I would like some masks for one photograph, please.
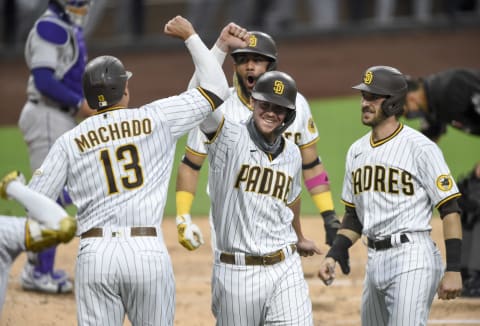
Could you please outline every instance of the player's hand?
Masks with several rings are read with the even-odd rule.
[[[234,49],[241,48],[248,46],[250,35],[246,29],[232,22],[225,26],[216,42],[216,46],[226,53]]]
[[[177,216],[176,219],[178,238],[179,243],[188,250],[192,251],[196,249],[201,246],[204,242],[203,236],[199,227],[191,222],[191,216],[188,214],[184,214],[186,215]]]
[[[324,222],[324,226],[326,238],[326,243],[330,246],[332,246],[334,240],[338,230],[340,228],[341,224],[338,218],[333,210],[325,212],[322,215]]]
[[[462,289],[462,280],[460,272],[452,272],[446,271],[442,279],[438,288],[437,292],[439,299],[447,300],[454,299],[461,295]]]
[[[330,257],[326,257],[322,263],[321,262],[320,268],[318,273],[318,277],[324,282],[324,284],[328,286],[331,285],[335,278],[335,261],[334,259]]]
[[[303,257],[311,256],[315,254],[322,254],[321,250],[317,247],[314,241],[304,238],[303,239],[299,239],[299,240],[296,245],[299,255]]]
[[[196,33],[191,23],[185,18],[179,15],[178,15],[167,22],[164,28],[164,34],[179,38],[185,41],[187,39],[192,35]]]
[[[17,171],[12,171],[4,176],[0,181],[0,197],[6,199],[10,198],[9,197],[7,191],[7,186],[13,181],[17,181],[23,184],[25,184],[25,178],[23,174],[21,172]]]

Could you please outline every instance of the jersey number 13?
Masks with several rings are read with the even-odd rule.
[[[100,151],[100,157],[106,177],[108,186],[108,194],[111,195],[119,192],[117,183],[117,175],[120,175],[120,182],[124,189],[131,190],[140,187],[143,183],[143,171],[140,162],[137,148],[131,144],[121,146],[114,150],[115,154],[111,154],[109,149],[107,149]],[[117,162],[112,167],[112,157]],[[115,171],[114,166],[118,166],[121,171]]]

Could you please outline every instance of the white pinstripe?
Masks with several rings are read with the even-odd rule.
[[[304,278],[300,259],[297,253],[288,253],[285,261],[269,266],[253,266],[224,264],[218,260],[220,252],[234,253],[240,260],[244,255],[265,255],[297,242],[297,237],[292,226],[293,212],[285,205],[292,202],[301,194],[301,160],[299,148],[292,142],[286,141],[284,150],[279,156],[272,160],[255,146],[244,125],[225,120],[220,133],[208,147],[209,163],[209,181],[217,248],[212,281],[212,311],[217,320],[217,325],[313,325],[311,301],[308,292],[308,287]],[[259,193],[260,176],[266,168],[272,171],[271,183],[274,184],[279,173],[294,180],[284,201],[274,196],[272,191],[265,194]],[[235,187],[238,178],[244,166],[249,166],[249,173],[258,172],[258,177],[250,183],[242,182]]]
[[[30,183],[30,187],[55,199],[65,184],[74,203],[78,208],[78,234],[82,233],[94,227],[104,227],[104,238],[81,238],[76,268],[75,290],[79,325],[122,325],[125,312],[134,325],[172,325],[175,299],[174,280],[170,258],[163,242],[161,225],[175,148],[176,140],[201,122],[211,111],[211,105],[198,90],[193,89],[182,94],[153,102],[138,109],[117,109],[98,114],[85,120],[75,128],[61,136],[52,148],[40,169],[36,171]],[[129,237],[129,226],[149,226],[157,228],[157,237]],[[145,122],[149,127],[138,133],[134,132],[133,121]],[[123,126],[131,134],[120,132],[121,136],[104,130],[115,130],[113,126]],[[113,232],[119,236],[108,237]],[[82,145],[78,145],[79,139],[83,140]]]
[[[5,299],[8,282],[8,278],[11,266],[14,261],[25,249],[25,228],[26,218],[13,216],[4,216],[0,215],[0,316]]]
[[[363,226],[363,234],[372,239],[378,240],[384,237],[406,233],[410,241],[387,250],[368,250],[368,259],[362,303],[362,325],[426,325],[431,305],[443,272],[441,255],[430,237],[431,228],[430,223],[433,207],[443,200],[458,193],[457,187],[453,181],[451,189],[440,189],[437,185],[438,177],[442,175],[450,176],[450,172],[441,152],[436,145],[414,129],[402,125],[389,139],[376,143],[371,140],[371,132],[361,138],[350,147],[347,156],[342,198],[348,205],[353,205]]]

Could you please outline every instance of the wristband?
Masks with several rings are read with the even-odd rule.
[[[332,246],[326,256],[326,257],[330,257],[334,259],[335,261],[339,261],[345,256],[345,252],[348,252],[348,250],[353,244],[351,240],[347,237],[341,234],[337,234],[334,241]]]
[[[186,191],[177,191],[176,194],[176,200],[177,216],[179,216],[187,214],[190,212],[194,198],[194,194]]]
[[[461,268],[461,254],[462,240],[457,238],[451,239],[445,239],[446,257],[446,271],[460,272]]]

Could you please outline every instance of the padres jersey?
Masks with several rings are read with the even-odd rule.
[[[136,109],[125,109],[111,108],[85,120],[76,127],[62,135],[51,149],[40,169],[35,172],[29,186],[34,189],[52,198],[57,198],[65,183],[74,204],[78,207],[78,233],[80,234],[94,227],[149,225],[159,225],[162,219],[175,148],[176,140],[201,122],[213,110],[208,99],[196,88],[178,95],[156,101]]]
[[[389,137],[378,142],[373,141],[371,132],[356,141],[349,149],[346,160],[346,168],[343,186],[342,199],[346,205],[354,207],[363,226],[363,234],[370,238],[375,239],[397,233],[431,230],[430,222],[433,208],[439,206],[449,200],[460,195],[457,187],[441,152],[437,145],[415,130],[407,126],[400,124],[397,130]]]
[[[296,100],[296,116],[294,121],[284,133],[284,136],[297,144],[300,148],[305,147],[317,142],[319,138],[319,134],[311,114],[309,106],[304,96],[298,93]],[[226,101],[219,107],[225,117],[232,121],[245,123],[251,115],[253,109],[250,105],[247,99],[243,98],[237,90],[238,89],[232,87],[230,90],[230,95]],[[196,128],[189,133],[186,147],[187,151],[200,156],[206,156],[206,150],[205,146],[206,138],[199,128]]]
[[[264,255],[270,253],[297,241],[297,237],[292,225],[293,213],[287,206],[295,201],[300,196],[301,188],[301,160],[298,147],[286,139],[282,153],[273,159],[254,144],[245,125],[225,119],[219,133],[207,146],[209,158],[209,182],[213,220],[216,236],[216,248],[221,251],[246,253],[254,255]]]

